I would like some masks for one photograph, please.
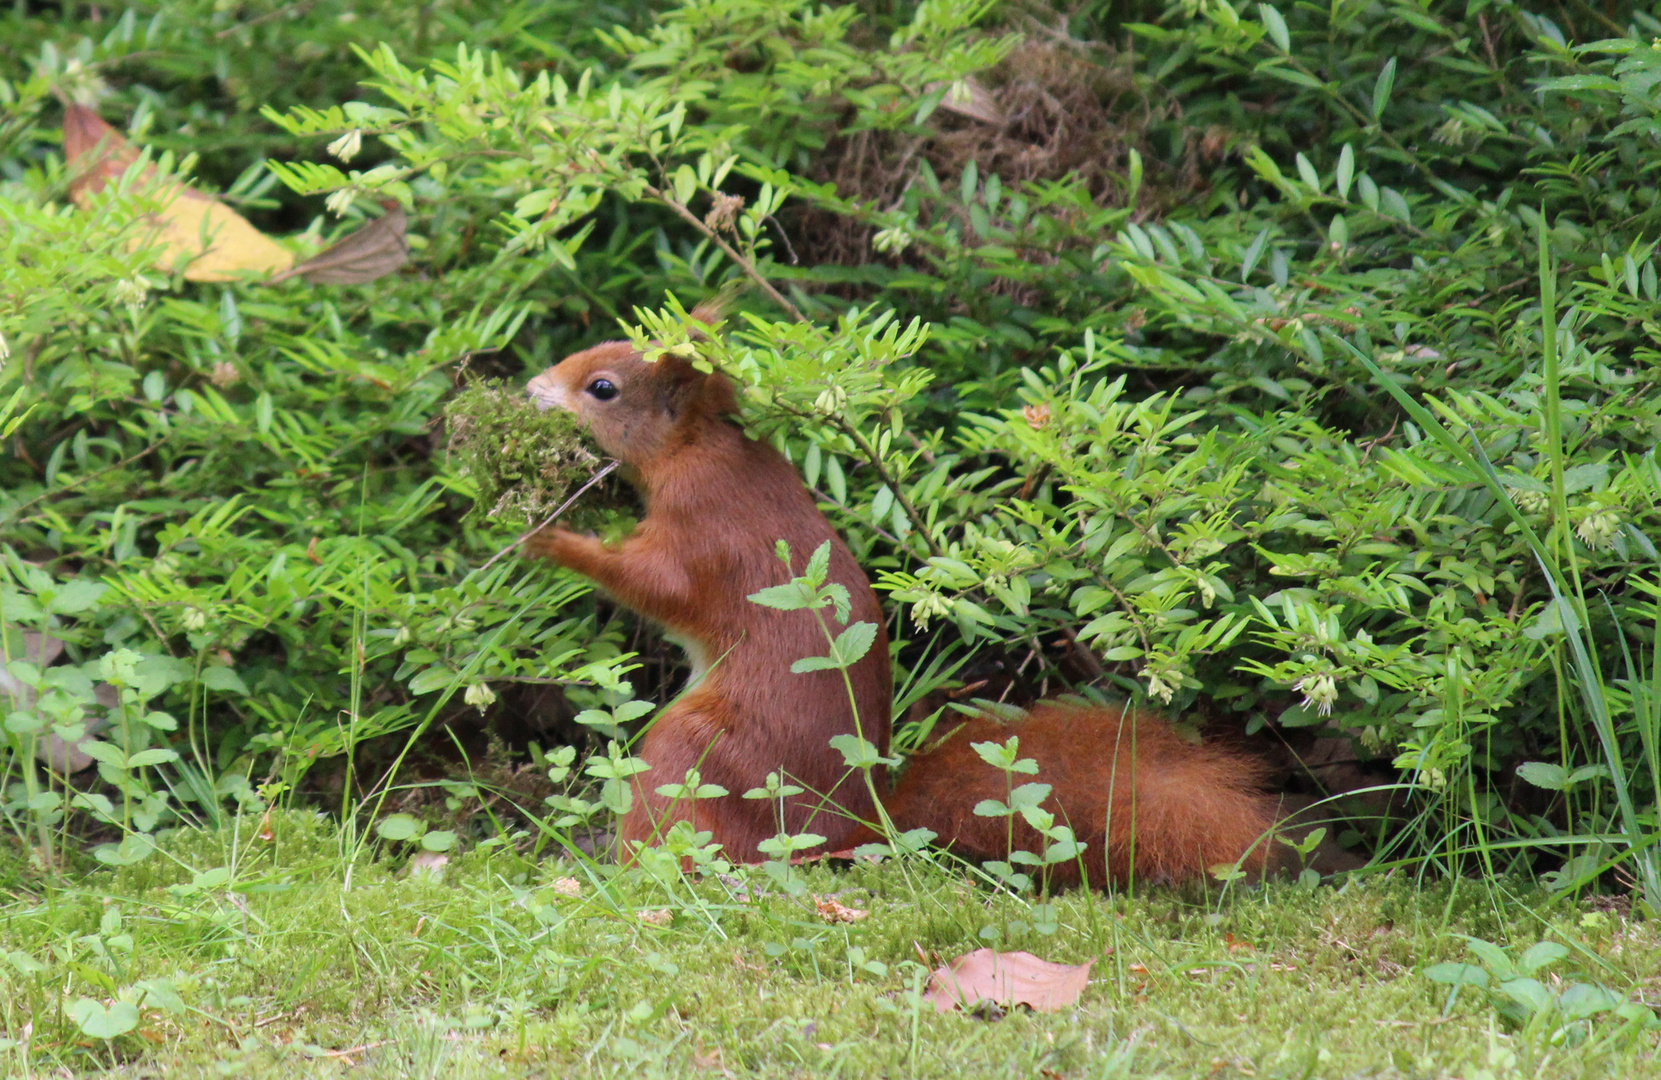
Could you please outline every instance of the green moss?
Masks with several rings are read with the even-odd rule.
[[[461,853],[429,874],[397,870],[398,853],[358,845],[325,816],[279,811],[218,830],[178,830],[143,864],[0,897],[0,1039],[32,1038],[0,1045],[0,1075],[216,1076],[521,1078],[882,1076],[915,1078],[1160,1077],[1547,1077],[1584,1078],[1655,1073],[1656,1037],[1597,1020],[1590,1040],[1569,1046],[1501,1022],[1493,994],[1469,986],[1455,999],[1421,972],[1434,963],[1470,959],[1460,934],[1480,934],[1518,954],[1539,940],[1558,941],[1572,950],[1550,973],[1640,994],[1661,960],[1655,927],[1610,912],[1592,925],[1580,904],[1465,882],[1426,889],[1378,878],[1310,889],[1283,883],[1187,898],[1160,890],[1109,896],[1075,890],[1053,900],[1054,933],[1036,931],[1027,900],[994,895],[943,869],[918,863],[800,868],[809,895],[789,897],[752,869],[723,878],[658,879],[642,871],[551,860],[535,865],[509,849]],[[1052,1015],[1015,1010],[998,1022],[936,1012],[913,994],[929,967],[985,945],[1096,966],[1076,1007]],[[145,999],[140,1028],[106,1043],[79,1035],[64,1011],[79,998],[138,1000],[151,980],[165,980],[185,1008]],[[852,924],[824,922],[813,896],[831,896],[870,914]]]
[[[464,388],[446,407],[450,453],[455,457],[462,473],[476,483],[475,503],[468,520],[496,522],[520,530],[540,523],[582,487],[601,466],[602,459],[575,416],[562,410],[539,411],[521,390],[496,380],[478,381]]]

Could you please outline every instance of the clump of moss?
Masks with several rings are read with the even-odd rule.
[[[469,384],[447,405],[448,450],[457,460],[462,474],[473,479],[478,489],[468,521],[490,521],[521,530],[541,523],[594,475],[603,461],[575,416],[562,410],[539,411],[521,390],[494,379]]]

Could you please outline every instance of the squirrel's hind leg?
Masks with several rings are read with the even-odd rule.
[[[656,845],[677,821],[689,821],[697,831],[708,831],[725,850],[726,857],[735,862],[760,861],[759,843],[778,831],[770,817],[773,804],[766,800],[745,800],[747,770],[729,758],[742,750],[731,737],[731,723],[720,701],[694,691],[667,709],[655,722],[643,741],[638,755],[652,768],[633,778],[633,806],[624,816],[620,825],[621,857],[626,861],[636,844]],[[694,770],[699,784],[725,787],[728,794],[697,799],[687,789],[665,793],[663,789],[685,784]]]

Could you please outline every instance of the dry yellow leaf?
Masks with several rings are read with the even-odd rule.
[[[148,227],[135,238],[135,245],[159,245],[163,260],[172,265],[188,259],[183,276],[192,281],[233,281],[244,271],[279,272],[293,265],[293,256],[216,198],[187,185],[169,181],[158,193],[159,209],[147,218]],[[64,124],[64,155],[73,175],[69,188],[70,198],[82,207],[111,180],[119,178],[138,157],[138,150],[87,106],[73,104],[66,106]],[[145,170],[146,178],[155,175],[152,169]]]

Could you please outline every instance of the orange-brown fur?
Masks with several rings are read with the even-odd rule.
[[[732,387],[723,375],[705,376],[674,355],[649,364],[624,343],[608,343],[574,355],[532,380],[532,396],[574,410],[587,421],[601,447],[630,467],[646,503],[646,515],[632,534],[614,547],[558,527],[534,535],[525,549],[586,575],[621,603],[663,625],[692,655],[695,685],[657,718],[638,752],[653,767],[635,784],[636,806],[622,821],[623,842],[650,841],[674,819],[689,818],[740,860],[758,859],[757,843],[782,830],[774,801],[741,798],[775,771],[807,792],[788,801],[782,827],[793,834],[812,830],[839,847],[874,810],[861,776],[849,777],[841,755],[827,744],[834,735],[857,731],[846,688],[838,671],[791,673],[794,660],[827,652],[828,644],[815,612],[778,610],[749,602],[748,595],[794,577],[775,554],[776,540],[788,541],[795,574],[822,543],[832,543],[828,579],[848,588],[852,621],[873,621],[879,632],[868,654],[850,669],[862,735],[886,752],[892,706],[888,653],[881,608],[854,558],[826,521],[790,464],[769,445],[750,439],[728,418],[736,409]],[[695,766],[702,781],[725,787],[729,796],[675,805],[654,789],[679,782]],[[621,389],[616,399],[602,403],[583,390],[601,376]]]
[[[648,364],[626,343],[613,341],[573,355],[532,380],[528,390],[541,406],[569,408],[585,420],[602,448],[625,463],[646,501],[646,514],[633,533],[614,547],[557,527],[530,538],[525,550],[586,575],[623,604],[662,625],[693,657],[692,687],[656,719],[639,752],[653,768],[635,781],[636,804],[622,821],[621,840],[651,843],[674,820],[688,818],[740,860],[758,859],[757,843],[781,831],[774,802],[740,797],[776,771],[808,792],[788,801],[782,828],[824,834],[829,852],[869,839],[875,811],[862,777],[850,776],[829,739],[856,729],[840,672],[791,673],[792,661],[827,651],[823,631],[812,612],[782,612],[748,601],[748,595],[793,577],[774,554],[777,539],[789,542],[795,573],[819,544],[831,541],[830,579],[848,588],[851,620],[876,623],[878,640],[849,673],[857,699],[860,733],[886,753],[890,724],[890,668],[882,611],[864,575],[788,462],[770,446],[747,438],[730,419],[737,406],[731,383],[721,374],[705,375],[672,354]],[[945,843],[975,858],[1005,857],[1008,822],[972,814],[978,801],[1005,798],[1006,779],[972,750],[970,743],[1020,735],[1020,752],[1041,766],[1036,780],[1055,788],[1046,805],[1088,845],[1084,858],[1090,879],[1181,881],[1203,877],[1209,866],[1241,860],[1260,870],[1273,817],[1269,801],[1255,791],[1260,769],[1250,760],[1223,749],[1188,744],[1152,713],[1122,723],[1121,710],[1043,704],[1013,728],[975,720],[932,751],[913,760],[885,806],[902,830],[926,825]],[[680,804],[654,792],[694,768],[729,795]],[[1036,851],[1042,843],[1024,820],[1015,826],[1016,847]],[[1050,880],[1062,885],[1080,878],[1077,862],[1053,868]],[[604,401],[589,391],[600,378],[618,389]]]
[[[974,815],[973,808],[983,800],[1006,801],[1010,780],[982,760],[971,744],[1019,736],[1019,755],[1036,761],[1037,775],[1015,774],[1013,784],[1035,781],[1053,786],[1044,806],[1083,843],[1082,869],[1092,881],[1174,883],[1205,878],[1210,868],[1244,859],[1247,869],[1261,870],[1268,852],[1267,833],[1274,821],[1271,802],[1259,792],[1263,768],[1229,749],[1186,742],[1155,713],[1128,707],[1081,707],[1046,702],[1012,726],[981,718],[963,725],[932,750],[913,758],[885,805],[898,829],[929,828],[938,833],[937,842],[974,859],[1003,859],[1010,848],[1009,818]],[[1022,817],[1015,817],[1013,849],[1041,853],[1045,840]],[[1081,882],[1081,859],[1051,865],[1047,872],[1052,885],[1072,885]]]

